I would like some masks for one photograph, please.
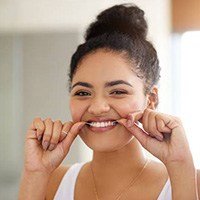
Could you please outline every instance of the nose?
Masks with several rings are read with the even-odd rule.
[[[110,107],[107,101],[103,98],[94,98],[91,102],[89,108],[88,107],[88,112],[92,114],[93,115],[102,115],[103,113],[107,113],[110,109]]]

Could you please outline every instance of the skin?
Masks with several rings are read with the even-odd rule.
[[[150,101],[143,93],[143,80],[137,77],[135,73],[132,72],[130,64],[126,63],[122,57],[116,54],[101,51],[97,53],[87,56],[80,64],[72,82],[72,86],[79,81],[90,83],[93,87],[92,89],[78,85],[71,90],[70,106],[72,117],[74,122],[85,121],[94,117],[105,117],[115,119],[127,118],[129,113],[145,109]],[[87,126],[83,127],[79,135],[86,145],[93,150],[92,167],[99,184],[103,184],[105,188],[114,186],[114,182],[119,182],[120,177],[124,177],[124,180],[128,180],[136,175],[144,164],[146,159],[142,152],[141,146],[135,138],[124,126],[119,124],[116,127],[105,134],[95,134],[88,129]],[[106,88],[104,86],[105,82],[112,81],[114,80],[125,80],[130,83],[133,87],[123,84],[117,85]],[[77,96],[76,93],[81,91],[88,93],[83,93],[89,96]],[[127,94],[114,93],[114,91],[125,91]],[[120,176],[116,178],[116,174],[120,174]]]
[[[130,66],[118,55],[101,51],[85,58],[78,67],[78,70],[74,76],[72,83],[72,86],[79,81],[89,83],[94,87],[92,89],[78,85],[72,89],[70,97],[70,107],[72,118],[74,122],[83,121],[87,121],[92,118],[97,117],[104,117],[116,119],[126,118],[130,112],[133,112],[138,110],[142,110],[146,107],[147,101],[143,93],[143,81],[136,76],[131,70]],[[124,126],[119,126],[108,134],[100,135],[92,134],[85,125],[82,130],[80,136],[87,146],[91,148],[95,153],[102,152],[109,152],[117,150],[123,147],[133,139],[133,135],[128,132]],[[133,87],[123,84],[122,84],[106,88],[104,86],[105,83],[114,80],[124,80],[130,83]],[[79,91],[86,92],[85,96],[75,95]],[[116,94],[116,90],[124,91],[128,94]],[[117,131],[119,135],[115,135]]]
[[[73,121],[62,123],[59,119],[54,122],[49,117],[43,121],[40,117],[35,118],[28,129],[25,144],[25,159],[19,194],[19,200],[30,199],[33,193],[34,200],[44,199],[47,188],[47,184],[50,177],[53,172],[61,163],[67,155],[74,140],[79,135],[86,145],[93,150],[93,157],[91,163],[95,175],[95,179],[99,197],[104,197],[104,195],[112,192],[114,195],[128,183],[131,177],[135,177],[140,171],[145,163],[146,159],[142,151],[142,146],[160,160],[165,165],[171,180],[173,195],[173,199],[198,199],[197,188],[197,183],[193,161],[183,126],[179,118],[155,111],[155,107],[158,97],[158,90],[156,86],[152,87],[151,94],[144,95],[144,82],[133,72],[131,64],[126,61],[123,57],[116,53],[107,52],[99,50],[94,53],[88,55],[78,64],[78,69],[74,75],[72,82],[72,86],[79,81],[91,84],[93,88],[84,87],[79,85],[73,88],[70,94],[70,109]],[[119,124],[114,128],[102,134],[96,134],[91,132],[84,123],[90,119],[96,117],[96,118],[107,117],[117,120]],[[110,87],[104,87],[105,83],[114,80],[125,80],[133,86],[121,84]],[[82,92],[85,96],[78,96],[76,92]],[[115,91],[122,91],[127,93],[123,94]],[[138,127],[140,122],[143,127]],[[36,189],[37,191],[37,197],[35,194]],[[44,142],[48,142],[46,146]],[[40,183],[40,191],[38,189]]]
[[[85,57],[79,65],[78,69],[73,78],[72,86],[79,81],[88,83],[92,85],[93,89],[79,85],[73,88],[71,92],[70,105],[73,121],[86,121],[94,117],[109,117],[118,120],[119,124],[113,129],[106,134],[94,134],[85,126],[81,129],[80,136],[86,145],[93,150],[92,167],[94,173],[99,194],[101,197],[106,194],[107,188],[112,188],[113,192],[116,187],[116,183],[121,182],[124,186],[126,181],[122,181],[121,177],[125,177],[125,180],[130,180],[130,177],[136,176],[143,166],[145,162],[145,158],[142,152],[142,146],[159,159],[168,167],[173,163],[180,163],[189,162],[193,165],[192,157],[181,121],[176,117],[156,112],[155,110],[156,100],[152,95],[144,95],[144,83],[131,69],[130,64],[123,59],[120,55],[100,50]],[[126,80],[133,86],[131,87],[123,84],[105,88],[105,82],[115,80]],[[124,90],[128,94],[113,94],[114,90]],[[154,86],[151,92],[158,97],[158,88]],[[143,129],[139,128],[136,121],[140,121],[143,125]],[[131,123],[127,127],[127,118]],[[82,96],[77,95],[77,92],[81,92]],[[195,185],[194,194],[197,188]],[[121,176],[116,176],[117,173]]]

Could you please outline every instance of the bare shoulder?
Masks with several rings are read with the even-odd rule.
[[[200,198],[200,169],[197,169],[197,182],[198,194]]]
[[[70,165],[60,165],[52,174],[50,177],[48,184],[47,189],[45,200],[52,200],[54,197],[59,186],[62,179],[65,174],[69,169],[72,166]]]

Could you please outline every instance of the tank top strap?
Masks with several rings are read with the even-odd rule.
[[[77,177],[81,168],[86,162],[82,162],[80,163],[76,163],[71,166],[68,170],[63,177],[56,193],[54,197],[54,200],[64,200],[62,199],[74,200],[74,190]]]

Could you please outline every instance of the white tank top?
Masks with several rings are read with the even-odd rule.
[[[67,172],[63,177],[60,184],[58,189],[55,195],[54,200],[74,200],[74,190],[77,177],[79,172],[81,168],[86,162],[82,162],[80,163],[76,163],[71,166]],[[172,200],[171,189],[170,179],[168,179],[161,192],[157,200]]]

